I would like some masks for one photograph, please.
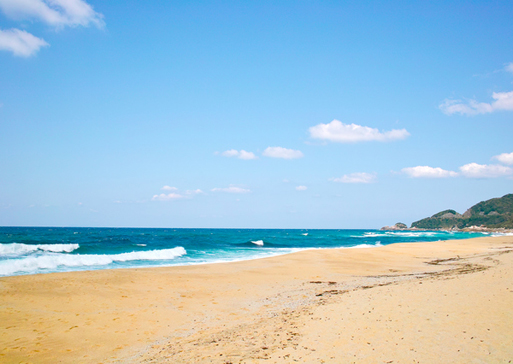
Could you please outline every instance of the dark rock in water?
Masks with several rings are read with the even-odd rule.
[[[392,226],[386,226],[381,228],[381,230],[403,230],[408,229],[407,225],[403,223],[399,222]]]

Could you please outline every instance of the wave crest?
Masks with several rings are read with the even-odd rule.
[[[141,260],[171,260],[186,254],[186,250],[182,247],[174,247],[176,248],[157,250],[132,252],[108,255],[93,255],[65,254],[57,253],[38,256],[33,256],[17,259],[13,259],[0,262],[0,275],[10,275],[21,272],[26,273],[31,273],[41,269],[55,269],[59,267],[99,266],[106,265],[116,262],[123,262]]]
[[[349,247],[346,248],[372,248],[379,247],[383,246],[380,241],[378,241],[374,244],[360,244],[355,246]]]
[[[69,253],[79,248],[79,244],[31,244],[13,243],[8,244],[0,244],[0,256],[9,255],[22,255],[39,251],[48,252],[52,252],[56,253],[65,252]]]
[[[362,235],[352,235],[351,237],[357,238],[361,238],[384,237],[391,237],[395,236],[402,237],[432,237],[438,234],[437,232],[427,231],[415,232],[411,231],[399,232],[387,231],[382,232],[366,232]]]

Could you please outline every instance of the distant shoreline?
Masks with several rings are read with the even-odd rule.
[[[501,228],[490,228],[479,226],[475,226],[466,228],[458,229],[457,228],[453,229],[423,229],[414,227],[412,228],[396,228],[393,226],[386,226],[379,229],[381,231],[432,231],[455,232],[480,232],[484,233],[513,234],[513,229]]]

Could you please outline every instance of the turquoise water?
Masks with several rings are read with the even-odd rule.
[[[361,248],[368,248],[402,242],[414,242],[469,238],[483,236],[483,233],[473,233],[426,231],[332,230],[270,229],[157,229],[135,228],[70,228],[26,227],[0,227],[0,276],[31,274],[70,271],[138,267],[186,265],[238,261],[280,255],[307,249],[356,247]]]

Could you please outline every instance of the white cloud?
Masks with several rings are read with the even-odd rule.
[[[179,190],[175,187],[171,187],[171,186],[166,185],[164,186],[160,189],[170,191],[174,191]]]
[[[232,149],[221,153],[221,155],[225,156],[226,157],[237,157],[239,154],[240,153],[236,150]]]
[[[307,187],[305,186],[300,185],[302,186],[297,186],[295,189],[298,191],[302,191],[307,190]]]
[[[508,164],[509,165],[513,164],[513,152],[511,153],[503,153],[499,155],[492,157],[492,159],[496,159],[500,162],[504,164]]]
[[[193,198],[194,195],[203,194],[205,193],[200,189],[195,189],[197,190],[186,190],[185,193],[179,193],[175,192],[165,193],[155,195],[152,197],[152,201],[167,201],[179,199],[189,199]],[[167,186],[162,187],[162,190],[171,191],[177,191],[179,190],[175,187]]]
[[[10,29],[8,30],[0,30],[0,50],[4,50],[12,52],[15,56],[28,57],[34,55],[42,47],[49,46],[49,44],[42,39],[35,36],[25,31],[17,29]]]
[[[513,173],[513,169],[509,167],[498,165],[482,165],[475,163],[471,163],[465,165],[459,168],[461,172],[465,177],[472,178],[493,178],[512,175]]]
[[[214,188],[210,191],[217,192],[238,193],[247,193],[252,192],[248,189],[244,189],[239,187],[231,186],[227,188]]]
[[[404,168],[401,171],[406,174],[413,178],[441,178],[454,177],[459,176],[457,172],[445,170],[441,168],[437,167],[421,166],[412,167]]]
[[[255,156],[254,153],[250,152],[246,152],[245,150],[241,150],[239,153],[239,159],[248,160],[257,159],[259,158]]]
[[[410,134],[404,129],[396,129],[389,131],[381,132],[377,129],[355,124],[345,124],[338,120],[334,120],[327,124],[319,124],[309,128],[310,136],[315,139],[329,140],[329,141],[345,143],[365,141],[388,141],[406,139]]]
[[[258,159],[258,158],[254,153],[243,150],[238,151],[234,149],[232,149],[221,153],[221,155],[225,156],[226,157],[236,157],[240,159],[247,160],[249,160]]]
[[[288,159],[294,159],[301,158],[304,156],[302,152],[298,150],[289,149],[281,147],[267,147],[262,154],[263,155],[267,157],[277,158]]]
[[[104,26],[103,15],[94,11],[91,5],[82,0],[0,0],[0,9],[9,17],[16,20],[31,18],[35,18],[55,27],[70,26],[86,26],[93,24],[100,28]]]
[[[197,189],[195,190],[187,190],[186,193],[187,195],[204,194],[204,193],[201,189]]]
[[[167,201],[184,198],[184,196],[176,193],[168,193],[170,194],[165,194],[155,195],[152,197],[152,201]]]
[[[513,62],[512,62],[508,64],[507,64],[504,69],[508,72],[513,73]]]
[[[376,174],[367,173],[363,172],[356,172],[358,173],[354,173],[348,174],[338,178],[331,178],[330,181],[342,183],[370,183],[375,182],[376,178]]]
[[[495,101],[488,103],[478,102],[475,100],[470,100],[466,103],[459,100],[446,99],[439,107],[441,111],[448,115],[456,114],[458,113],[464,115],[473,115],[490,113],[501,110],[513,110],[513,91],[508,92],[493,92],[492,97]]]

